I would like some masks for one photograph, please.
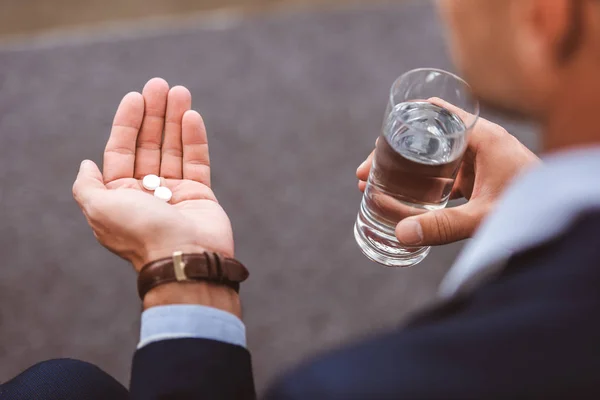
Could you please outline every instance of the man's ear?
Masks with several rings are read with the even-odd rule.
[[[564,31],[562,38],[557,47],[557,53],[559,60],[567,63],[580,48],[582,44],[585,29],[584,12],[584,0],[572,0],[570,1],[564,1],[565,14],[567,15],[567,25]]]
[[[508,25],[511,31],[507,33],[513,52],[515,72],[522,86],[528,88],[526,95],[530,104],[535,104],[535,113],[543,113],[543,105],[549,98],[557,82],[561,79],[564,62],[564,44],[571,28],[571,4],[580,0],[506,0],[509,5]]]
[[[521,26],[530,32],[522,32],[525,36],[524,40],[530,39],[530,50],[536,49],[537,53],[549,62],[558,62],[563,63],[568,61],[578,49],[581,43],[583,28],[583,0],[521,0],[513,2],[517,18],[521,18]]]

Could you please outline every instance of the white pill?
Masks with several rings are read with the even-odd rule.
[[[172,195],[172,194],[171,190],[166,187],[160,186],[154,191],[154,196],[166,202],[167,202],[171,199]]]
[[[148,190],[153,190],[157,189],[160,185],[161,181],[159,177],[157,175],[151,174],[145,176],[142,181],[143,187]]]

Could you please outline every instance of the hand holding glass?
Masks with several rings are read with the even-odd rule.
[[[479,103],[472,97],[470,88],[466,82],[451,73],[435,69],[418,69],[405,73],[393,84],[384,120],[382,133],[377,142],[373,163],[354,230],[356,240],[363,253],[370,259],[389,267],[409,267],[421,262],[429,253],[431,247],[406,247],[401,245],[395,237],[395,226],[405,218],[446,207],[467,143],[467,136],[477,121],[479,113]],[[440,99],[465,111],[460,117],[449,109]]]

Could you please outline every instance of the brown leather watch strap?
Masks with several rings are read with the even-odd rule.
[[[138,278],[138,292],[141,299],[152,289],[157,286],[165,283],[189,281],[206,281],[224,284],[231,287],[237,292],[239,291],[239,283],[248,279],[249,273],[245,266],[235,259],[224,257],[218,253],[208,252],[196,254],[185,254],[175,251],[171,257],[160,259],[146,264],[140,271]]]

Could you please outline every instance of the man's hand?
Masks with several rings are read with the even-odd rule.
[[[469,200],[465,205],[429,212],[403,219],[396,227],[396,236],[402,244],[410,246],[426,246],[447,244],[471,237],[482,220],[491,210],[505,187],[511,182],[512,178],[525,168],[540,161],[538,157],[500,126],[480,118],[470,135],[467,149],[451,194],[451,199],[464,198]],[[364,192],[371,167],[374,152],[367,159],[357,170],[358,184],[360,190]],[[401,209],[402,205],[385,199],[380,199],[380,206],[401,217],[411,214]],[[430,99],[435,103],[455,113],[464,120],[468,120],[469,115],[454,106],[439,99]]]
[[[90,160],[83,161],[73,188],[74,197],[82,209],[99,242],[113,252],[132,263],[138,272],[145,263],[171,255],[176,250],[191,252],[215,251],[229,257],[235,255],[231,224],[210,187],[210,165],[206,130],[201,116],[191,109],[191,94],[185,87],[177,86],[170,89],[164,80],[155,77],[146,84],[142,94],[133,92],[124,97],[116,113],[110,137],[105,150],[103,172]],[[161,177],[162,185],[167,187],[174,193],[169,203],[160,200],[142,186],[142,178],[150,173]],[[164,285],[150,292],[149,296],[161,292],[173,294],[173,288]],[[194,302],[187,296],[182,296],[187,298],[186,302]],[[177,297],[181,297],[181,291],[177,291]]]

